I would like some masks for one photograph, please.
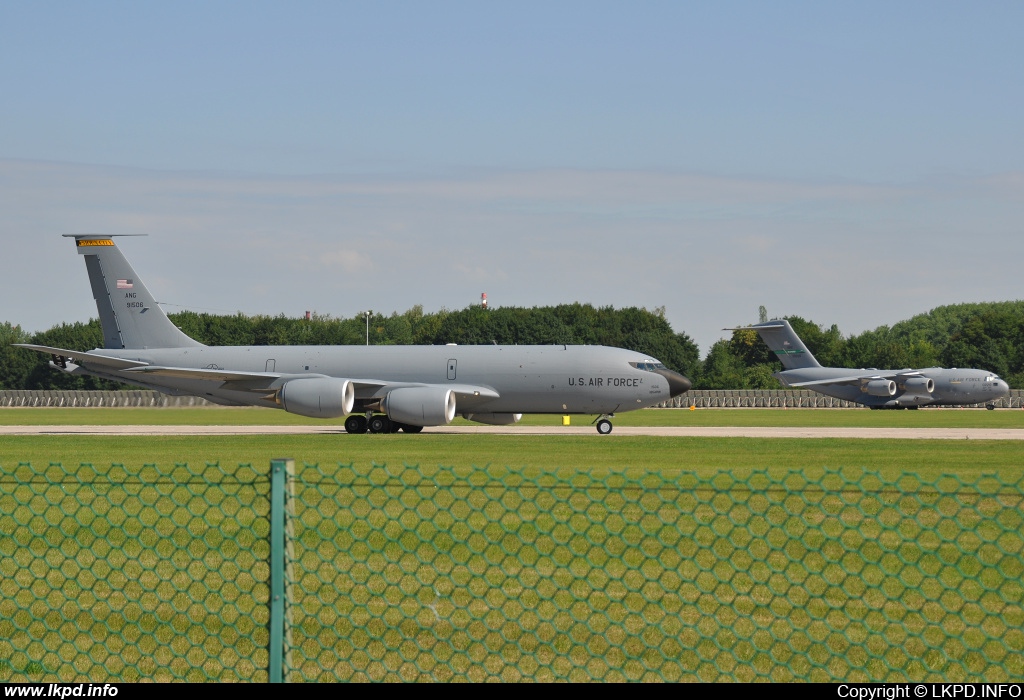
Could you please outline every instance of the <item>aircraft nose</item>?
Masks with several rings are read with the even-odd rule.
[[[679,373],[665,369],[655,370],[668,381],[670,394],[673,398],[682,394],[690,390],[692,386],[692,382],[686,377]]]

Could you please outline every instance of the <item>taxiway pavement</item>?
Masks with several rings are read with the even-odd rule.
[[[1024,429],[932,428],[786,427],[652,427],[616,426],[610,436],[599,436],[593,426],[447,426],[426,428],[423,434],[558,435],[590,436],[596,439],[614,439],[619,436],[767,438],[909,439],[972,440],[1024,440]],[[233,435],[346,434],[341,424],[284,426],[266,425],[235,426],[199,425],[15,425],[0,426],[0,435],[63,435],[156,436],[205,435],[218,436]]]

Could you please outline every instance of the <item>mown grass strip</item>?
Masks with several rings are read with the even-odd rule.
[[[1022,466],[1021,446],[1017,441],[788,439],[620,436],[608,439],[595,436],[423,435],[264,435],[242,436],[6,436],[0,446],[0,472],[7,472],[20,462],[109,465],[116,462],[131,470],[146,464],[203,463],[216,462],[225,465],[252,464],[254,469],[269,468],[270,459],[285,456],[307,463],[403,464],[512,467],[637,469],[653,472],[681,470],[704,474],[762,469],[777,470],[822,468],[863,467],[889,475],[907,473],[928,476],[990,472],[1018,474]]]

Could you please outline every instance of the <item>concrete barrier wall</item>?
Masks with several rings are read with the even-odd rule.
[[[658,405],[661,408],[688,408],[692,406],[699,408],[864,408],[856,403],[822,395],[808,390],[693,390],[681,396]],[[1024,390],[1011,390],[1010,396],[995,402],[998,408],[1021,408],[1024,404]],[[981,403],[969,407],[984,408],[985,404]]]
[[[148,390],[102,391],[48,391],[2,390],[0,394],[0,407],[185,407],[212,406],[215,405],[201,398],[192,396],[172,396]]]
[[[1,390],[0,395],[0,407],[194,407],[215,405],[201,398],[190,396],[169,396],[156,391],[138,390],[116,391],[43,391]],[[657,406],[661,408],[688,408],[692,406],[699,408],[859,408],[858,404],[829,397],[805,390],[694,390]],[[1011,390],[1011,396],[996,403],[999,408],[1024,408],[1024,390]]]

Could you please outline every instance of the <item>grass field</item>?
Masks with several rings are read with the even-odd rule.
[[[264,679],[266,568],[265,472],[272,457],[294,457],[298,464],[294,526],[293,673],[308,680],[526,679],[685,680],[1017,680],[1024,677],[1024,554],[1021,500],[1023,451],[1019,441],[780,439],[429,434],[416,435],[150,436],[3,436],[0,447],[0,680]],[[913,411],[705,409],[645,411],[617,416],[618,425],[1023,427],[1024,412],[969,410]],[[2,424],[270,424],[315,422],[275,410],[205,409],[1,409]],[[527,417],[534,424],[558,424],[559,416]]]
[[[928,476],[949,472],[965,474],[993,471],[1015,474],[1024,464],[1020,443],[1013,441],[782,439],[610,436],[432,435],[429,428],[420,435],[349,435],[159,436],[6,436],[0,444],[0,466],[7,467],[18,462],[78,464],[208,463],[268,465],[270,459],[285,456],[307,463],[406,464],[476,466],[515,466],[694,471],[703,474],[726,470],[862,467],[890,474],[910,472]],[[909,411],[736,409],[668,410],[642,410],[615,417],[618,425],[926,427],[1024,428],[1024,411],[944,410]],[[195,425],[243,425],[320,424],[324,422],[272,410],[207,408],[189,409],[21,408],[0,410],[0,425],[129,425],[152,424]],[[560,416],[526,416],[524,424],[559,424]],[[576,416],[573,424],[584,424],[588,417]]]
[[[625,471],[691,471],[704,475],[720,471],[745,473],[758,468],[774,472],[825,467],[863,467],[889,475],[911,473],[930,478],[943,473],[974,474],[993,471],[1013,477],[1024,467],[1021,443],[1014,441],[880,440],[633,437],[562,436],[424,435],[199,436],[193,437],[137,436],[5,436],[0,444],[0,465],[5,471],[20,462],[107,465],[115,463],[136,467],[146,464],[203,463],[215,462],[225,465],[244,463],[267,469],[272,458],[291,457],[300,463],[485,466],[530,466],[540,468],[604,468]]]

